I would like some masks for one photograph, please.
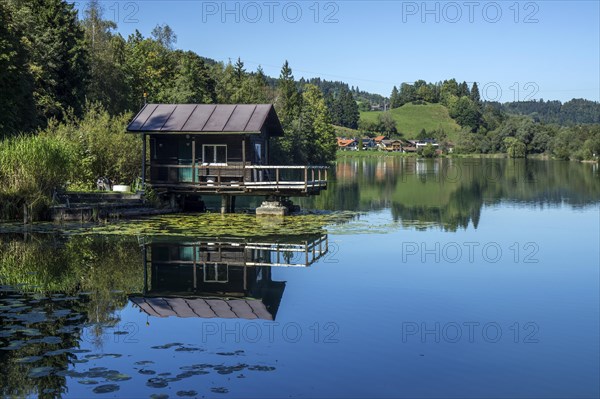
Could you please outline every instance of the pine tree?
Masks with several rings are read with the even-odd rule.
[[[316,85],[306,84],[303,96],[303,103],[300,121],[300,131],[302,138],[302,146],[301,157],[306,163],[314,165],[323,165],[333,161],[335,158],[336,146],[336,137],[322,91]],[[347,93],[352,95],[348,90]]]
[[[470,96],[471,100],[477,105],[480,107],[481,107],[481,102],[480,95],[478,87],[477,82],[474,82],[471,89]]]
[[[33,80],[27,66],[29,54],[20,39],[24,35],[14,22],[11,12],[4,4],[0,3],[0,50],[0,110],[0,137],[14,134],[20,131],[26,131],[34,127],[36,122],[34,98],[32,94],[33,88]]]
[[[296,85],[291,69],[287,60],[282,67],[278,83],[278,95],[276,103],[277,111],[284,129],[290,127],[293,121],[299,117],[301,105],[301,97]]]
[[[401,106],[400,101],[399,92],[396,86],[394,86],[391,93],[390,98],[390,106],[392,109],[397,108]]]
[[[84,32],[77,19],[77,12],[73,5],[61,0],[5,0],[7,5],[18,12],[13,14],[15,18],[15,22],[24,35],[23,39],[28,43],[29,55],[28,68],[31,72],[34,82],[34,89],[33,94],[36,104],[38,118],[42,122],[52,117],[62,118],[69,107],[74,110],[75,115],[81,115],[85,100],[85,91],[89,75],[88,61],[84,40]]]
[[[358,129],[358,122],[360,118],[360,114],[358,108],[358,106],[351,92],[349,91],[345,91],[343,100],[343,107],[342,105],[343,113],[343,126],[353,129]]]
[[[470,95],[470,93],[468,85],[465,80],[459,85],[458,90],[458,96],[459,98],[465,96],[469,97]]]

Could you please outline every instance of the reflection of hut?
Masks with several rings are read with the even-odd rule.
[[[195,242],[155,242],[145,246],[145,287],[143,295],[131,296],[130,300],[147,314],[157,317],[175,316],[180,317],[265,319],[274,321],[285,287],[285,282],[272,281],[271,267],[308,266],[326,254],[328,247],[326,236],[315,236],[308,239],[285,243],[266,243],[262,242],[207,240]]]

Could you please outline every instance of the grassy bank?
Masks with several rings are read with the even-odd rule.
[[[433,104],[415,105],[410,103],[388,111],[392,117],[396,122],[398,131],[403,133],[406,138],[415,138],[423,128],[428,131],[443,129],[446,133],[450,141],[456,141],[460,127],[449,115],[447,108],[440,104]],[[360,112],[360,118],[365,121],[376,122],[378,117],[383,111],[374,111],[364,112]]]
[[[368,150],[362,151],[337,151],[336,155],[336,159],[344,159],[353,158],[351,159],[360,158],[366,158],[397,157],[415,157],[419,156],[415,153],[404,153],[400,152]]]

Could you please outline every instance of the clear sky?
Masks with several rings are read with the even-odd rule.
[[[260,64],[268,75],[277,77],[284,60],[288,60],[296,78],[320,77],[329,80],[340,80],[364,90],[388,96],[393,86],[419,79],[434,82],[455,77],[458,81],[477,82],[485,99],[507,101],[544,98],[566,101],[572,98],[585,98],[600,102],[600,1],[447,1],[433,2],[411,1],[230,1],[120,1],[108,0],[102,2],[106,18],[116,20],[119,32],[125,37],[137,29],[146,37],[157,24],[169,24],[178,36],[176,48],[195,51],[200,55],[222,61],[243,59],[247,70],[254,70]],[[85,7],[86,2],[79,2],[78,8]]]

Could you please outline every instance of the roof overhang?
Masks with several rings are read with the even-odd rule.
[[[281,136],[284,132],[278,117],[272,104],[146,104],[128,125],[127,132],[145,134],[208,134],[218,135],[229,134],[259,134],[264,133],[270,136]]]

